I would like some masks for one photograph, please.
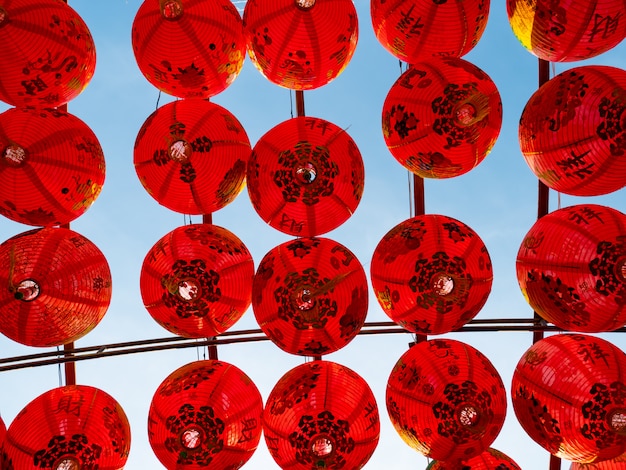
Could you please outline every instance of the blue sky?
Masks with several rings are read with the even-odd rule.
[[[71,228],[93,241],[107,257],[113,274],[113,299],[108,313],[96,329],[77,342],[77,347],[171,336],[146,313],[139,291],[139,274],[145,254],[159,238],[190,220],[157,204],[140,185],[133,166],[133,145],[139,128],[156,107],[159,94],[140,74],[131,49],[130,30],[140,0],[70,0],[70,4],[83,18],[94,36],[98,59],[95,75],[87,89],[69,104],[69,111],[85,121],[100,138],[107,164],[106,182],[99,198],[85,214],[71,224]],[[485,242],[493,263],[494,280],[491,295],[477,318],[516,318],[533,316],[522,295],[515,276],[515,259],[521,240],[536,219],[537,181],[522,158],[517,141],[517,124],[525,103],[537,87],[537,59],[519,45],[508,24],[504,1],[493,1],[485,33],[476,48],[465,57],[488,74],[499,89],[503,104],[503,126],[498,140],[488,157],[470,173],[448,180],[426,180],[426,212],[452,216],[473,228]],[[366,178],[363,199],[353,216],[339,228],[324,235],[345,245],[359,258],[369,276],[370,259],[378,242],[391,228],[411,216],[409,175],[386,149],[381,130],[381,111],[386,94],[400,74],[399,63],[374,38],[369,15],[369,1],[356,0],[360,39],[354,56],[344,73],[325,87],[304,93],[306,114],[330,121],[347,130],[357,144],[364,160]],[[77,366],[77,382],[101,388],[117,399],[129,417],[133,431],[131,452],[126,469],[134,470],[162,468],[149,446],[146,433],[147,412],[152,395],[163,379],[180,366],[203,357],[204,350],[188,349],[79,362]],[[387,416],[384,397],[388,374],[413,338],[408,334],[358,336],[343,349],[325,358],[352,368],[370,383],[378,402],[381,419],[381,437],[376,451],[365,469],[425,469],[428,459],[407,446],[394,431]],[[266,81],[247,58],[242,73],[228,89],[211,99],[233,113],[246,129],[252,145],[272,127],[295,115],[289,91]],[[256,382],[264,399],[281,376],[304,359],[288,355],[270,342],[220,346],[218,357],[239,367]],[[253,210],[245,189],[234,202],[213,215],[213,222],[233,232],[247,245],[257,265],[270,249],[291,238],[266,225]],[[59,370],[55,365],[0,373],[0,412],[6,424],[32,399],[59,384]],[[508,389],[515,364],[532,342],[531,333],[450,333],[446,335],[477,347],[494,363]],[[547,468],[549,455],[523,433],[509,405],[508,419],[493,447],[509,455],[525,470]],[[626,213],[625,189],[608,196],[579,198],[551,193],[551,209],[586,202],[607,205]],[[0,356],[5,357],[42,352],[0,337]],[[263,442],[244,469],[276,468]],[[624,44],[590,62],[624,68]],[[0,220],[1,241],[31,228],[5,219]],[[370,293],[368,322],[389,320]],[[257,328],[252,310],[248,310],[233,330]],[[626,338],[617,334],[601,335],[625,349]],[[583,63],[555,65],[555,74]],[[173,99],[163,94],[160,105]],[[234,2],[242,11],[244,2]]]

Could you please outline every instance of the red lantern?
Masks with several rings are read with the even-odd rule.
[[[565,330],[588,332],[612,331],[626,325],[626,242],[623,237],[626,232],[626,215],[612,208],[593,204],[582,204],[559,209],[540,218],[525,236],[517,256],[517,278],[523,293],[529,303],[538,314],[546,320]]]
[[[572,462],[569,470],[626,470],[626,460],[624,460],[624,455],[615,459],[589,464],[581,464],[576,462]]]
[[[162,326],[176,335],[193,338],[205,338],[214,336],[227,330],[244,314],[251,302],[254,263],[249,251],[240,239],[226,229],[210,224],[194,224],[177,228],[163,237],[153,246],[144,259],[140,277],[140,286],[143,302],[150,315]]]
[[[4,448],[6,437],[7,430],[4,421],[0,417],[0,469],[10,469],[9,462]]]
[[[238,469],[247,462],[257,448],[262,432],[261,418],[263,407],[262,398],[257,388],[247,375],[233,365],[218,360],[206,360],[191,363],[181,367],[169,375],[160,385],[153,396],[148,417],[148,435],[151,447],[161,463],[168,469],[182,469],[197,470],[206,468],[227,469]]]
[[[70,114],[57,110],[39,110],[23,108],[12,108],[0,114],[0,213],[12,220],[29,225],[40,226],[60,225],[68,223],[83,214],[99,196],[105,179],[105,161],[101,146],[92,130],[80,119]]]
[[[512,380],[512,402],[517,419],[531,438],[554,456],[581,463],[599,462],[615,458],[626,451],[626,408],[624,402],[626,387],[626,355],[618,348],[606,340],[583,334],[561,334],[544,338],[531,346],[520,360],[514,372]]]
[[[142,185],[157,202],[171,210],[185,214],[207,214],[217,211],[234,200],[244,187],[247,162],[251,152],[251,145],[245,130],[233,114],[219,105],[203,100],[182,100],[169,103],[156,110],[145,122],[139,132],[135,142],[134,157],[135,168]]]
[[[261,218],[277,230],[291,235],[312,237],[331,231],[346,221],[356,209],[362,196],[364,185],[364,167],[361,155],[356,144],[344,129],[322,119],[307,117],[296,117],[277,125],[260,138],[254,147],[247,169],[247,187],[252,204]]]
[[[519,124],[519,140],[522,153],[532,172],[545,184],[556,191],[577,196],[594,196],[608,194],[626,186],[626,132],[623,128],[623,117],[626,106],[623,97],[626,93],[626,70],[607,66],[589,65],[573,68],[554,77],[540,87],[532,96],[524,108]]]
[[[550,0],[507,0],[507,14],[513,33],[527,50],[541,59],[552,62],[567,62],[585,60],[599,55],[617,46],[626,36],[626,23],[620,20],[625,7],[621,0],[595,0],[588,2],[580,2],[573,0],[560,0],[556,3]]]
[[[248,53],[255,67],[272,83],[292,90],[305,90],[318,88],[327,84],[338,76],[349,63],[355,51],[358,40],[358,19],[356,10],[352,0],[264,0],[246,2],[243,17],[244,30],[248,44]]]
[[[259,265],[253,284],[252,307],[257,321],[263,331],[275,344],[288,353],[302,355],[317,356],[334,352],[348,344],[358,333],[364,324],[368,308],[367,281],[363,267],[353,253],[341,244],[326,238],[300,238],[279,245],[267,253]]]
[[[499,134],[502,122],[502,107],[499,93],[492,79],[475,65],[463,59],[451,58],[434,58],[411,65],[391,87],[384,102],[382,116],[383,135],[388,148],[396,160],[413,173],[424,178],[450,178],[466,173],[481,163],[493,147]]]
[[[65,2],[57,0],[4,0],[0,8],[0,91],[0,100],[14,106],[31,106],[51,108],[63,105],[79,95],[91,81],[95,70],[96,60],[95,44],[89,30],[80,16]]]
[[[108,394],[96,388],[82,385],[73,385],[53,389],[34,399],[18,414],[9,427],[5,443],[5,451],[13,469],[32,469],[36,468],[56,470],[77,469],[122,470],[125,466],[130,449],[131,434],[128,420],[119,403]]]
[[[347,367],[332,362],[319,360],[300,365],[290,370],[279,380],[270,393],[263,414],[264,437],[270,453],[282,470],[308,470],[314,468],[337,469],[361,469],[370,458],[378,444],[380,429],[378,410],[374,395],[363,378]]]
[[[170,95],[182,98],[208,98],[225,90],[241,72],[245,57],[246,42],[244,37],[241,15],[230,0],[197,1],[172,0],[144,0],[134,19],[132,29],[132,47],[138,67],[145,77],[153,86]]]
[[[417,343],[401,356],[390,375],[386,392],[387,409],[393,426],[407,444],[430,458],[442,461],[466,460],[479,455],[489,448],[498,435],[504,423],[507,405],[505,388],[497,371],[488,359],[478,350],[462,342],[446,339],[435,339]]]
[[[429,334],[445,333],[458,329],[478,314],[490,294],[493,278],[491,261],[485,245],[476,232],[462,222],[447,216],[426,214],[414,217],[397,225],[381,239],[374,251],[371,264],[371,282],[378,301],[383,310],[392,320],[411,332]]]
[[[432,461],[426,470],[513,470],[522,470],[510,457],[492,447],[477,456],[466,460],[451,462]]]
[[[457,2],[417,0],[370,0],[371,19],[375,35],[384,48],[395,57],[405,62],[414,63],[435,56],[460,57],[471,51],[481,38],[487,23],[491,1],[455,3]]]
[[[78,233],[66,228],[44,228],[21,233],[0,244],[0,284],[6,288],[0,290],[0,332],[13,340],[28,346],[47,347],[70,343],[84,336],[98,324],[107,311],[111,298],[111,275],[107,261],[101,251],[90,241]]]

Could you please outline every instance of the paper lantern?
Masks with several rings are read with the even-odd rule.
[[[217,211],[234,200],[244,187],[247,162],[251,152],[250,141],[243,127],[233,114],[219,105],[203,100],[182,100],[169,103],[156,110],[143,124],[136,138],[134,152],[134,163],[136,172],[144,188],[158,203],[171,210],[185,214],[207,214]]]
[[[389,231],[380,241],[374,251],[370,267],[372,287],[382,309],[393,321],[413,333],[438,334],[449,332],[461,327],[478,314],[490,294],[493,277],[491,261],[486,247],[476,232],[460,221],[443,215],[427,214],[417,216],[402,222]]]
[[[57,388],[44,393],[33,400],[23,408],[10,425],[6,436],[5,449],[14,469],[76,470],[81,469],[120,470],[124,468],[130,451],[131,436],[129,423],[124,411],[118,402],[104,391],[86,385],[72,385]]]
[[[160,385],[153,396],[148,417],[148,435],[151,447],[159,460],[167,469],[181,469],[196,470],[208,468],[225,469],[238,469],[248,461],[256,449],[262,433],[261,417],[263,408],[262,398],[256,386],[245,373],[233,365],[217,360],[205,360],[190,363],[181,367],[169,375]]]
[[[604,461],[596,463],[586,464],[581,464],[576,462],[572,462],[570,466],[569,470],[626,470],[626,461],[623,456],[622,456],[615,459],[611,460]]]
[[[101,251],[87,238],[69,229],[63,228],[44,228],[21,233],[0,244],[0,284],[6,288],[0,290],[0,332],[13,340],[28,346],[47,347],[70,343],[84,336],[98,324],[105,314],[111,301],[111,275],[107,261]]]
[[[370,13],[372,25],[376,37],[383,47],[395,57],[407,63],[413,63],[436,56],[460,57],[471,51],[481,38],[487,24],[490,6],[490,0],[478,2],[458,2],[419,0],[370,0]]]
[[[466,460],[451,462],[432,461],[426,470],[521,470],[520,466],[505,454],[493,448],[490,448],[477,456]]]
[[[278,124],[259,139],[253,149],[247,169],[247,188],[252,203],[259,216],[272,227],[284,233],[297,236],[310,237],[321,235],[336,228],[347,220],[358,207],[364,188],[364,164],[357,145],[345,130],[323,119],[308,117],[296,117]]]
[[[356,9],[352,0],[263,0],[246,2],[243,17],[244,31],[248,45],[248,53],[255,67],[272,83],[292,90],[306,90],[318,88],[327,84],[337,77],[348,65],[355,51],[358,40],[358,19]]]
[[[531,96],[522,113],[519,126],[519,139],[521,151],[532,172],[546,185],[556,191],[577,196],[594,196],[612,193],[626,186],[626,133],[623,126],[626,105],[622,97],[626,92],[626,70],[597,64],[572,68],[559,74],[544,84]]]
[[[137,12],[132,25],[132,47],[138,67],[150,84],[167,94],[181,98],[207,98],[222,92],[234,81],[241,71],[245,59],[246,41],[244,36],[241,15],[230,0],[195,1],[175,0],[144,0]]]
[[[243,242],[231,232],[221,227],[209,224],[193,224],[177,228],[158,240],[147,254],[142,265],[140,277],[140,288],[144,305],[155,321],[172,333],[185,337],[196,338],[213,337],[225,331],[238,321],[250,305],[254,272],[253,258]]]
[[[573,0],[560,0],[556,3],[550,0],[507,0],[507,11],[509,22],[514,34],[526,49],[539,58],[552,62],[568,62],[584,60],[597,56],[617,46],[626,37],[626,23],[620,20],[624,10],[623,2],[619,0],[595,0],[587,2],[580,2]]]
[[[626,452],[626,408],[624,403],[626,367],[626,354],[608,341],[585,334],[560,334],[547,337],[533,344],[525,353],[518,363],[514,372],[511,384],[512,402],[516,417],[527,434],[539,445],[555,456],[580,463],[590,463],[613,459]]]
[[[360,331],[365,321],[368,307],[368,286],[365,272],[360,262],[350,250],[335,241],[324,238],[301,238],[281,244],[269,251],[262,260],[254,277],[252,303],[254,315],[261,328],[270,339],[283,350],[291,354],[317,356],[334,352],[347,345]]]
[[[96,64],[95,44],[88,28],[79,14],[65,2],[58,0],[4,0],[0,6],[0,89],[0,100],[14,106],[57,107],[66,103],[76,97],[86,88],[93,76]]]
[[[546,320],[565,330],[588,332],[612,331],[626,325],[626,241],[624,237],[626,230],[626,215],[609,207],[592,204],[581,204],[556,210],[538,219],[524,238],[517,255],[516,269],[518,281],[525,298],[537,313]]]
[[[20,223],[36,226],[62,225],[68,223],[83,214],[99,196],[105,179],[105,160],[99,141],[87,124],[71,114],[58,110],[39,110],[23,108],[12,108],[0,114],[0,214]]]
[[[4,421],[0,417],[0,469],[11,469],[12,464],[10,462],[4,450],[4,446],[6,438],[7,429]]]
[[[273,388],[267,400],[263,414],[264,437],[270,453],[282,470],[337,469],[360,469],[368,462],[378,443],[380,430],[378,408],[373,393],[364,379],[351,369],[333,362],[317,360],[303,364],[292,369],[284,375]]]
[[[417,343],[402,355],[394,367],[388,379],[386,396],[387,408],[392,424],[403,440],[410,446],[430,458],[442,461],[466,460],[477,456],[486,451],[499,434],[504,422],[507,404],[505,388],[497,371],[485,355],[473,347],[458,341],[447,339],[434,339]]]
[[[491,150],[499,134],[502,122],[502,106],[499,93],[492,79],[474,64],[459,58],[433,58],[426,61],[413,64],[404,72],[392,86],[385,99],[382,114],[382,126],[385,142],[393,157],[408,170],[423,178],[449,178],[465,174],[482,162]]]

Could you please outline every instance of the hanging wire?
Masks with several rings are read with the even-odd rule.
[[[294,108],[293,101],[293,90],[289,90],[290,103],[291,117],[293,120],[294,116],[294,111],[293,106]]]
[[[58,368],[58,375],[59,387],[62,387],[63,385],[63,381],[61,368],[61,364],[59,361]],[[60,357],[61,355],[59,346],[56,347],[58,355]]]
[[[158,110],[159,106],[160,99],[161,97],[161,92],[162,94],[161,90],[159,90],[156,103],[156,110]]]

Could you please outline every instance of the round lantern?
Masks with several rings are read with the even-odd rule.
[[[105,179],[105,160],[99,141],[91,129],[79,118],[59,110],[39,110],[23,108],[12,108],[0,114],[0,214],[20,223],[36,226],[62,225],[68,223],[83,214],[99,196]]]
[[[403,440],[411,447],[433,459],[443,461],[467,460],[486,451],[499,434],[504,422],[507,404],[505,388],[497,371],[491,363],[481,352],[466,344],[453,340],[434,339],[417,343],[402,355],[394,367],[388,380],[386,396],[387,408],[392,424]]]
[[[355,51],[358,40],[358,19],[356,9],[352,0],[274,0],[246,2],[243,15],[244,31],[248,45],[248,53],[255,67],[272,83],[292,90],[305,90],[318,88],[327,84],[338,76],[349,63]]]
[[[160,239],[148,252],[143,263],[140,276],[140,288],[144,305],[155,321],[172,333],[185,337],[196,338],[212,337],[227,330],[244,314],[251,302],[254,263],[250,253],[242,241],[226,229],[210,224],[194,224],[177,228]]]
[[[561,334],[547,337],[533,344],[522,357],[517,365],[512,378],[512,403],[518,420],[528,435],[542,447],[555,456],[580,463],[590,463],[613,459],[626,452],[626,407],[624,402],[626,367],[626,354],[606,340],[583,334]]]
[[[279,245],[268,252],[260,263],[254,278],[252,304],[255,317],[262,330],[278,346],[286,352],[300,355],[317,356],[334,352],[348,344],[360,331],[365,321],[368,307],[368,289],[366,275],[362,265],[352,252],[337,242],[323,238],[301,238]]]
[[[382,126],[385,142],[393,157],[407,169],[417,175],[426,178],[449,178],[467,173],[483,161],[494,145],[500,132],[502,121],[502,106],[499,93],[492,79],[475,65],[463,59],[452,58],[432,58],[427,61],[412,64],[391,87],[384,102],[382,116]]]
[[[0,6],[0,89],[0,100],[14,106],[56,107],[65,104],[80,94],[90,82],[95,71],[96,59],[95,45],[89,30],[79,14],[65,2],[57,0],[4,0]]]
[[[247,375],[233,365],[217,360],[195,361],[181,367],[169,375],[160,385],[153,396],[148,417],[148,435],[151,447],[159,460],[167,469],[182,469],[197,470],[206,468],[227,469],[238,469],[247,462],[257,448],[262,432],[261,420],[263,407],[262,398],[257,388]]]
[[[411,332],[427,334],[442,334],[458,329],[478,314],[490,294],[493,278],[491,261],[485,245],[476,232],[462,222],[447,216],[426,214],[414,217],[398,224],[381,239],[374,251],[371,264],[371,280],[375,295],[384,312],[395,322]]]
[[[583,204],[559,209],[538,219],[525,237],[518,252],[516,267],[518,282],[527,301],[542,318],[565,330],[596,332],[616,330],[626,324],[626,241],[624,237],[626,230],[626,215],[609,207],[591,204]]]
[[[503,453],[493,448],[489,448],[479,455],[466,460],[450,462],[433,461],[429,465],[426,470],[521,470],[520,466],[515,463],[512,459]]]
[[[207,98],[215,95],[226,89],[240,73],[245,59],[246,41],[244,36],[241,15],[230,0],[195,1],[177,0],[144,0],[137,12],[132,25],[132,45],[135,58],[139,69],[151,85],[168,94],[181,98]]]
[[[292,369],[284,375],[273,388],[267,400],[263,414],[264,437],[270,453],[281,469],[289,470],[330,469],[361,469],[370,458],[378,444],[380,427],[377,403],[373,394],[365,380],[349,368],[332,362],[319,360],[303,364]]]
[[[532,172],[546,185],[556,191],[577,196],[594,196],[608,194],[626,186],[626,132],[623,125],[625,105],[623,97],[626,93],[626,70],[597,64],[573,68],[559,74],[541,86],[528,101],[521,116],[519,127],[519,139],[521,151]]]
[[[53,389],[32,400],[16,417],[8,428],[5,444],[5,450],[10,461],[15,469],[34,469],[67,470],[81,469],[120,470],[126,463],[130,449],[131,434],[128,420],[119,403],[108,394],[96,388],[82,385],[73,385]]]
[[[261,218],[275,229],[290,235],[309,237],[317,236],[337,228],[351,216],[360,202],[364,187],[364,167],[362,157],[356,144],[345,130],[325,120],[311,117],[296,117],[277,125],[259,139],[253,149],[247,169],[247,187],[252,204]]]
[[[569,470],[626,470],[626,459],[622,456],[615,459],[600,462],[596,463],[586,464],[581,464],[576,462],[572,462],[570,466]]]
[[[25,345],[45,347],[70,343],[84,336],[98,324],[105,314],[111,301],[111,275],[107,261],[101,251],[90,241],[78,233],[66,228],[43,228],[22,233],[11,238],[0,245],[0,285],[5,286],[0,292],[0,332],[13,340]]]
[[[574,0],[562,0],[557,3],[547,0],[507,0],[507,12],[510,25],[514,34],[527,50],[541,59],[552,62],[567,62],[585,60],[599,55],[618,45],[626,35],[626,23],[620,20],[625,7],[621,0],[595,0],[581,3]]]
[[[5,451],[4,448],[7,430],[4,421],[0,417],[0,469],[10,469],[12,468]]]
[[[143,124],[137,136],[134,151],[134,163],[136,172],[144,188],[158,203],[171,210],[185,214],[207,214],[217,211],[234,200],[244,187],[247,162],[251,152],[250,140],[240,122],[225,108],[205,100],[181,100],[169,103],[156,110]]]
[[[471,51],[481,38],[487,23],[491,1],[455,3],[455,2],[422,0],[370,0],[371,20],[375,35],[383,47],[395,57],[405,62],[413,63],[436,56],[460,57]]]

